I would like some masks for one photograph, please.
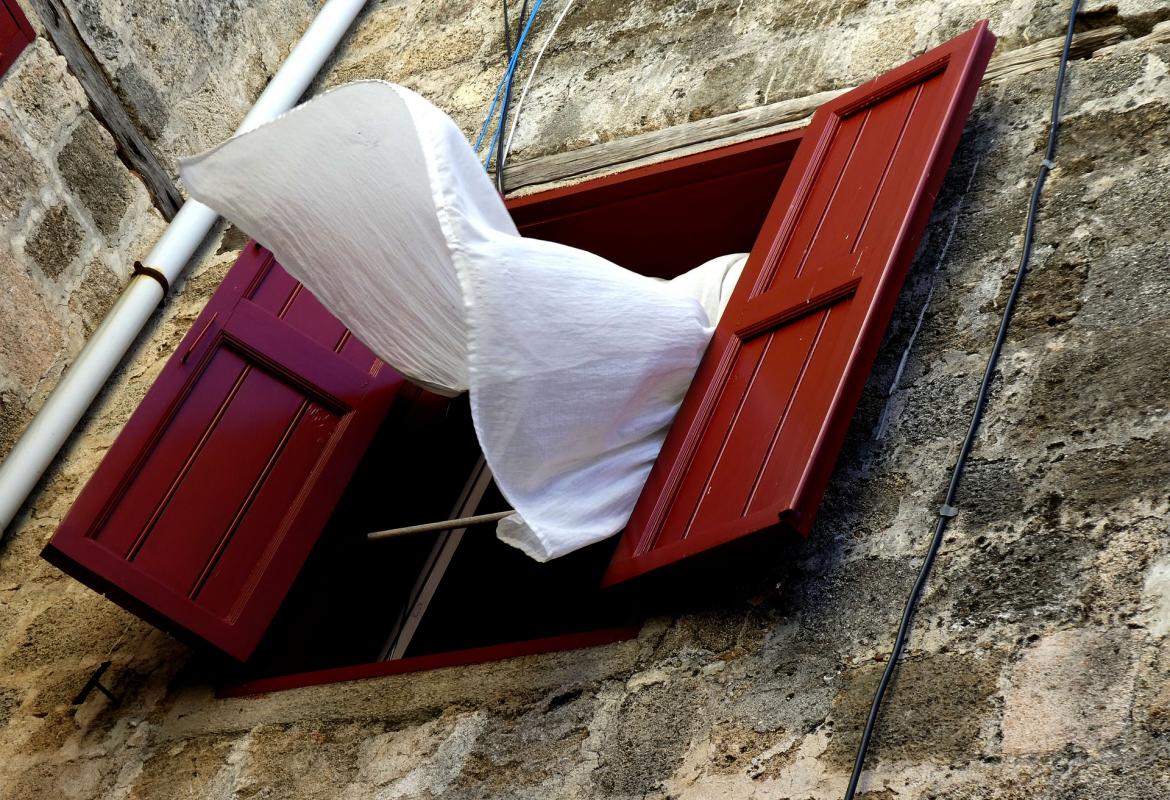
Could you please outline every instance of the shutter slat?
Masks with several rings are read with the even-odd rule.
[[[241,520],[230,540],[230,547],[225,547],[209,568],[204,582],[196,588],[194,596],[198,603],[226,619],[235,619],[250,595],[247,585],[257,565],[264,564],[279,547],[288,528],[296,519],[304,499],[302,487],[303,476],[313,471],[318,454],[317,444],[332,438],[340,422],[339,417],[315,403],[307,403],[303,413],[299,415],[282,457],[275,462],[252,502],[252,513]]]
[[[221,541],[230,536],[240,514],[249,511],[245,504],[270,471],[270,463],[282,455],[287,433],[297,418],[304,399],[299,392],[263,370],[249,365],[238,390],[224,402],[222,414],[192,459],[191,468],[175,479],[174,492],[169,495],[158,519],[148,531],[143,531],[141,546],[130,554],[131,563],[187,597]]]

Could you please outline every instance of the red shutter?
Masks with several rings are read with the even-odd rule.
[[[0,78],[15,61],[27,44],[35,38],[35,32],[23,13],[16,0],[0,0]]]
[[[805,134],[736,289],[627,527],[604,580],[615,583],[781,523],[807,535],[915,249],[971,107],[995,40],[984,21],[967,33],[819,108]]]
[[[45,558],[150,621],[182,631],[243,660],[252,652],[291,585],[403,381],[371,353],[258,246],[250,243],[160,374],[45,549]]]

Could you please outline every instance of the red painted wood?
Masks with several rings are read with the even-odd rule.
[[[638,625],[578,633],[405,658],[259,679],[222,686],[217,689],[216,696],[222,698],[247,696],[318,685],[478,664],[531,655],[587,648],[633,639],[641,629]]]
[[[149,620],[244,659],[252,652],[300,569],[403,380],[365,348],[258,245],[250,244],[187,334],[44,550],[50,561]]]
[[[26,46],[35,39],[35,32],[16,0],[0,0],[0,76],[1,78],[23,51]]]
[[[508,208],[522,235],[587,249],[633,271],[658,277],[672,277],[719,255],[750,250],[801,138],[802,130],[794,130],[633,169],[569,186],[508,200]]]
[[[995,40],[984,21],[965,34],[819,108],[805,133],[733,295],[605,576],[605,584],[619,582],[779,524],[807,535],[922,231],[968,115]]]

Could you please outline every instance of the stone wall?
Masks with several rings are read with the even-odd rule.
[[[143,257],[162,231],[163,221],[141,181],[127,169],[113,138],[96,116],[79,82],[49,40],[31,3],[22,3],[26,15],[40,35],[0,81],[0,230],[7,245],[0,253],[0,452],[6,453],[128,280],[134,260]],[[161,163],[177,181],[176,157],[200,151],[229,136],[312,17],[318,5],[310,0],[272,0],[262,3],[149,3],[106,0],[65,0],[63,8]]]
[[[91,113],[84,93],[62,58],[44,38],[38,37],[0,81],[0,234],[5,242],[0,251],[0,454],[6,452],[128,280],[133,260],[146,251],[160,232],[163,224],[145,189],[119,159],[113,139]]]
[[[1019,253],[1024,212],[1043,148],[1055,66],[983,86],[811,537],[776,560],[765,583],[715,593],[649,621],[636,640],[589,650],[231,700],[218,700],[188,650],[42,563],[36,554],[234,256],[230,244],[204,262],[146,337],[0,552],[0,798],[87,798],[835,798],[843,791],[857,737],[931,525]],[[1086,3],[1088,25],[1125,24],[1132,38],[1071,64],[1059,160],[1045,194],[1034,261],[951,532],[940,556],[877,736],[864,785],[868,798],[1155,798],[1170,792],[1170,538],[1167,532],[1170,427],[1164,341],[1170,314],[1170,254],[1165,235],[1170,199],[1170,29],[1164,2]],[[529,102],[519,158],[863,80],[988,14],[1005,50],[1061,32],[1065,3],[688,3],[585,2],[572,11]],[[323,83],[370,76],[401,80],[437,100],[472,131],[501,72],[497,7],[487,2],[377,3]],[[118,709],[96,694],[76,709],[68,702],[96,664],[109,658],[109,684],[126,699]]]
[[[230,135],[319,8],[318,0],[214,0],[63,0],[84,40],[160,160],[176,175],[177,157],[200,152]]]
[[[988,18],[1000,41],[999,52],[1062,34],[1067,20],[1066,0],[846,0],[777,0],[753,3],[722,0],[597,0],[575,4],[544,57],[515,139],[515,159],[568,149],[763,104],[856,85]],[[405,84],[442,106],[471,134],[477,131],[505,64],[499,6],[474,0],[450,0],[444,3],[376,2],[324,83],[329,85],[360,78],[382,78]],[[1090,24],[1125,24],[1138,36],[1167,13],[1164,0],[1088,0],[1082,4]],[[545,38],[539,24],[533,28],[530,58]],[[562,7],[558,1],[541,12],[547,27]],[[520,78],[527,78],[527,58],[520,59]]]

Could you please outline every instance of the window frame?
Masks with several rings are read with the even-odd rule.
[[[709,179],[728,179],[728,172],[717,167],[729,161],[743,161],[735,174],[756,168],[776,169],[775,159],[766,157],[775,150],[795,152],[806,128],[801,127],[736,144],[713,147],[697,153],[619,172],[566,187],[531,193],[505,202],[523,234],[551,222],[562,222],[572,214],[593,210],[600,204],[610,205],[641,201],[682,184],[698,185]],[[382,660],[401,659],[467,530],[455,529],[439,533],[406,607],[382,651]],[[450,514],[451,520],[477,514],[480,501],[492,475],[481,458],[466,484],[462,497]]]

